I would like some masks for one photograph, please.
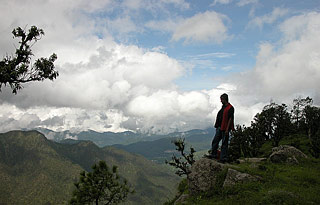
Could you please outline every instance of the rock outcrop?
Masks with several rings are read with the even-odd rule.
[[[292,146],[286,145],[281,145],[278,147],[276,147],[272,149],[272,153],[269,157],[269,160],[274,163],[282,163],[297,164],[299,163],[299,159],[303,159],[308,158],[307,155],[306,155],[298,149]]]
[[[191,168],[191,172],[188,177],[188,185],[190,194],[193,195],[201,192],[205,192],[213,189],[216,183],[218,174],[224,169],[225,165],[217,162],[217,161],[209,159],[204,158],[199,160],[198,160],[193,164]]]
[[[214,191],[214,189],[219,189],[233,186],[239,183],[243,183],[255,181],[262,181],[262,178],[258,176],[254,176],[247,173],[240,172],[236,170],[238,166],[229,164],[222,164],[215,160],[204,158],[198,160],[192,165],[190,169],[190,173],[187,178],[188,181],[189,195],[183,194],[176,200],[175,204],[182,204],[187,203],[189,196],[193,196],[202,193],[206,193]],[[252,166],[266,169],[263,164],[261,165],[260,163],[268,160],[273,163],[284,163],[297,164],[301,159],[309,158],[305,154],[296,148],[292,146],[285,145],[281,145],[272,149],[272,153],[267,160],[267,158],[251,158],[239,159],[237,163],[251,163]]]
[[[260,179],[260,177],[250,175],[250,174],[240,172],[231,168],[228,168],[228,171],[226,177],[224,181],[223,187],[233,186],[234,185],[238,183],[242,183],[252,181],[259,181]]]
[[[192,196],[202,192],[207,192],[220,187],[223,183],[223,187],[231,186],[239,183],[243,183],[251,181],[257,181],[261,178],[246,173],[242,173],[234,169],[235,166],[227,164],[222,164],[214,160],[207,159],[203,158],[195,162],[191,168],[191,172],[188,177],[188,182],[189,192]],[[227,173],[222,173],[226,169]]]

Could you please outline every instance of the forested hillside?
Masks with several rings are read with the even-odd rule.
[[[126,178],[135,190],[135,194],[130,196],[127,203],[132,204],[161,204],[174,195],[175,186],[178,181],[177,177],[162,167],[149,161],[141,156],[131,154],[125,151],[109,147],[101,148],[89,141],[83,141],[72,144],[61,144],[48,140],[40,133],[36,131],[14,131],[0,134],[0,202],[12,204],[65,204],[71,197],[71,193],[74,187],[73,184],[77,179],[82,170],[90,171],[93,164],[100,160],[105,160],[109,166],[115,165],[119,167],[119,171],[120,175]]]

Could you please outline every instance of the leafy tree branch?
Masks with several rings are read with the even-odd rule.
[[[33,55],[31,48],[37,41],[41,39],[44,34],[43,30],[36,27],[37,26],[32,26],[28,32],[19,27],[14,29],[12,32],[13,36],[20,39],[19,44],[21,45],[16,50],[14,56],[7,56],[3,58],[0,62],[0,92],[3,85],[4,86],[10,86],[14,94],[17,94],[17,91],[23,88],[22,84],[33,81],[42,81],[46,79],[53,80],[60,75],[55,69],[54,62],[57,58],[57,56],[54,52],[49,58],[44,58],[42,57],[38,59],[32,65],[31,58]]]
[[[182,139],[180,138],[173,141],[176,147],[176,150],[180,153],[182,157],[178,157],[174,155],[173,154],[171,162],[166,160],[166,164],[168,164],[176,168],[177,168],[176,174],[179,176],[181,176],[185,175],[188,177],[189,174],[191,173],[190,168],[194,162],[195,162],[194,157],[195,150],[191,147],[190,148],[190,152],[189,154],[185,153],[185,140],[184,138]]]

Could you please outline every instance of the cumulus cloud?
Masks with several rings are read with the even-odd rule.
[[[178,25],[172,36],[172,40],[177,41],[184,39],[186,43],[197,42],[204,42],[221,43],[226,40],[230,37],[227,32],[227,27],[224,22],[224,21],[229,19],[226,16],[213,11],[208,11],[206,12],[197,14],[191,18],[185,19],[182,23]]]
[[[320,33],[320,13],[313,12],[291,17],[285,21],[279,26],[279,30],[283,33],[282,39],[275,43],[269,43],[265,42],[260,44],[259,52],[256,58],[256,64],[254,69],[235,76],[232,80],[237,86],[237,95],[242,97],[247,96],[251,96],[252,100],[251,104],[258,101],[267,103],[273,99],[289,104],[292,100],[298,96],[310,96],[314,98],[315,104],[319,104],[319,95],[320,91],[319,87],[320,77],[320,55],[319,51],[320,41],[319,37]]]
[[[188,122],[178,122],[179,112],[191,115],[179,107],[189,105],[176,102],[176,107],[171,104],[170,97],[185,99],[186,94],[181,94],[176,91],[176,87],[173,81],[185,73],[184,67],[176,60],[171,58],[166,53],[148,50],[134,46],[118,44],[108,38],[99,39],[95,33],[101,31],[96,28],[93,21],[80,13],[72,10],[72,6],[68,4],[64,7],[53,2],[49,2],[37,10],[32,5],[30,10],[34,12],[34,16],[21,14],[29,17],[24,22],[32,21],[37,25],[46,25],[45,30],[46,34],[41,43],[33,48],[36,55],[52,54],[47,50],[57,52],[58,60],[56,66],[59,71],[60,75],[54,82],[49,81],[28,83],[16,96],[12,94],[10,88],[3,89],[0,98],[2,123],[0,127],[0,131],[7,131],[11,129],[32,128],[41,126],[56,130],[81,130],[92,129],[98,131],[123,131],[131,128],[145,130],[152,128],[154,131],[176,129],[182,125],[186,127]],[[38,19],[39,10],[49,10],[50,6],[54,10],[55,6],[60,13],[56,23],[59,27],[51,23],[49,18]],[[17,14],[6,14],[15,18],[7,22],[1,21],[3,28],[11,27],[14,21],[13,27],[18,26],[17,20],[22,21]],[[159,115],[171,111],[173,118],[154,118],[153,123],[147,121],[158,113]],[[164,107],[158,106],[158,110],[151,110],[153,99],[159,99]],[[87,25],[73,23],[78,17],[88,23]],[[99,7],[93,6],[88,9],[87,13]],[[20,7],[21,11],[29,7],[25,4]],[[168,1],[167,3],[182,3],[184,1]],[[10,43],[2,41],[8,48]],[[142,101],[143,96],[147,97],[146,102]],[[172,125],[170,129],[166,129],[167,125]],[[52,15],[52,11],[48,11],[48,15]],[[139,125],[135,128],[132,124]],[[92,31],[88,32],[88,26]],[[194,107],[195,112],[199,111]]]
[[[14,27],[24,25],[37,25],[45,30],[46,34],[40,42],[34,45],[33,50],[36,56],[48,56],[54,52],[59,56],[56,65],[60,75],[55,81],[34,82],[28,84],[16,95],[12,94],[10,88],[4,88],[0,95],[0,131],[25,128],[44,127],[55,130],[75,130],[118,131],[130,130],[146,132],[167,132],[212,126],[216,114],[221,107],[219,96],[223,93],[229,93],[231,103],[236,107],[236,123],[247,123],[271,98],[288,99],[288,95],[309,94],[319,103],[319,88],[316,86],[320,79],[319,68],[320,59],[319,54],[320,18],[319,13],[309,13],[289,18],[280,25],[279,29],[284,35],[277,43],[265,42],[260,44],[254,69],[227,79],[223,79],[225,83],[213,89],[184,92],[179,90],[174,82],[188,71],[185,65],[167,55],[161,48],[147,49],[132,45],[126,45],[116,42],[110,34],[110,30],[103,18],[97,21],[96,17],[91,18],[88,13],[102,9],[108,9],[110,5],[117,4],[133,10],[138,9],[146,2],[142,0],[117,2],[113,1],[78,1],[61,4],[56,1],[47,1],[41,4],[35,4],[32,0],[22,1],[10,1],[0,6],[4,19],[0,21],[1,34],[4,34],[0,41],[2,55],[13,50],[11,31]],[[179,21],[163,22],[165,30],[173,33],[172,40],[176,41],[183,40],[188,43],[193,42],[206,42],[221,43],[230,38],[225,21],[229,21],[227,17],[214,11],[210,11],[185,19],[178,17]],[[128,27],[116,32],[132,33],[138,29],[132,19],[123,15],[122,17],[109,19],[115,27],[117,23],[125,22]],[[171,4],[187,9],[189,4],[181,0],[153,1],[149,9]],[[228,58],[234,54],[220,52],[195,56],[201,60],[208,58]],[[261,20],[261,26],[282,17],[281,11],[275,11]],[[147,26],[158,29],[156,21],[147,23]]]
[[[39,44],[35,44],[33,50],[36,56],[48,56],[54,51],[59,56],[56,65],[60,75],[54,82],[48,81],[25,84],[24,89],[16,95],[12,94],[10,88],[4,88],[0,96],[1,112],[1,131],[7,130],[43,126],[56,130],[71,129],[93,129],[99,131],[122,131],[121,123],[128,120],[129,113],[125,108],[130,101],[140,95],[148,95],[160,89],[174,89],[173,80],[184,74],[184,68],[175,60],[163,53],[147,50],[134,46],[118,44],[106,35],[101,39],[97,37],[97,33],[102,32],[100,25],[96,25],[94,20],[85,15],[82,11],[91,12],[113,3],[108,1],[95,1],[87,7],[83,6],[89,1],[78,1],[73,4],[69,2],[62,4],[51,1],[41,4],[36,4],[30,1],[26,1],[21,4],[15,1],[11,1],[2,5],[3,16],[8,17],[7,21],[1,21],[2,32],[7,34],[0,41],[4,48],[1,52],[13,50],[12,39],[10,30],[21,25],[37,25],[45,30],[46,34]],[[185,1],[167,1],[166,3],[180,4]],[[42,19],[38,16],[43,16],[43,12],[47,13]],[[131,19],[126,19],[129,24]],[[51,22],[54,16],[55,21]]]

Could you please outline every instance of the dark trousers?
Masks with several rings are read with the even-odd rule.
[[[228,144],[229,138],[229,134],[226,134],[225,131],[221,131],[220,128],[216,128],[216,133],[213,139],[212,144],[212,156],[215,158],[217,158],[217,150],[219,146],[219,142],[222,140],[221,152],[220,156],[220,160],[227,160]]]

